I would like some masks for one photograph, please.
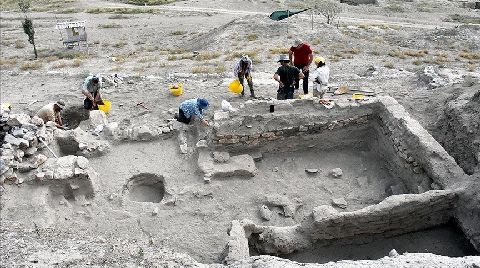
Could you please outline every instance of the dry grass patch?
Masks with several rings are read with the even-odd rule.
[[[141,14],[145,13],[152,14],[157,13],[160,11],[152,8],[92,8],[86,10],[87,13],[96,14],[106,13],[121,14]]]
[[[475,60],[480,60],[480,53],[478,53],[467,51],[463,51],[459,53],[459,57],[464,58],[462,59]]]
[[[125,42],[120,42],[113,44],[112,47],[117,48],[122,48],[126,46],[128,44]]]
[[[126,16],[123,14],[114,14],[116,15],[112,15],[107,18],[110,19],[128,19],[132,18],[130,16]]]
[[[215,59],[221,56],[221,53],[217,52],[201,52],[193,58],[198,61],[205,61]]]
[[[256,50],[250,50],[248,51],[240,51],[226,52],[228,53],[226,56],[226,60],[232,60],[239,59],[243,54],[247,55],[253,60],[257,61],[258,53],[260,51]]]
[[[40,69],[43,65],[42,62],[38,61],[32,61],[30,62],[25,62],[21,65],[20,69],[25,71],[28,70],[36,70]]]
[[[270,48],[269,51],[270,54],[288,54],[290,49],[288,48],[274,47],[276,48]]]
[[[171,3],[178,1],[179,0],[122,0],[121,2],[127,3],[128,4],[139,5],[143,6],[144,5],[159,5]]]
[[[394,69],[395,67],[393,63],[389,62],[387,63],[385,63],[384,66],[385,67],[389,69]]]
[[[471,72],[475,72],[476,68],[477,68],[476,64],[472,63],[469,63],[467,66],[467,70]]]
[[[11,67],[15,66],[18,62],[16,58],[0,58],[0,66],[5,67]]]
[[[194,66],[192,69],[192,73],[197,74],[201,74],[220,73],[224,73],[226,70],[226,68],[224,64],[223,63],[219,63],[217,62],[212,65],[208,65]]]
[[[407,56],[414,57],[423,57],[429,54],[428,50],[408,50],[403,53]]]
[[[67,62],[63,61],[56,63],[51,66],[52,68],[57,69],[62,69],[67,67],[68,66]]]
[[[115,23],[110,23],[106,24],[100,24],[96,27],[104,29],[117,28],[121,28],[123,27],[119,24]]]
[[[387,24],[379,24],[363,23],[365,24],[360,24],[358,27],[362,29],[381,28],[379,29],[388,29],[391,27]]]
[[[71,65],[71,67],[79,67],[83,64],[81,60],[79,59],[74,59]]]
[[[256,34],[248,34],[246,37],[247,40],[250,41],[254,41],[258,39],[258,35]]]
[[[187,34],[187,31],[177,30],[169,33],[171,34],[169,35],[175,36],[179,36]]]
[[[25,43],[22,41],[19,40],[15,41],[15,48],[18,49],[22,49],[26,47]]]

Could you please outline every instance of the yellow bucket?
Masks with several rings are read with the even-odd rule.
[[[171,84],[170,86],[169,84],[169,89],[172,95],[175,96],[179,96],[183,94],[183,84]]]
[[[355,93],[352,95],[352,99],[355,100],[361,100],[365,99],[365,95],[361,93]]]
[[[243,91],[243,87],[238,79],[236,79],[230,83],[228,87],[230,92],[237,94],[241,94]]]
[[[105,104],[101,105],[98,105],[98,109],[106,113],[107,114],[108,114],[111,108],[111,101],[107,100],[104,99],[103,102]]]

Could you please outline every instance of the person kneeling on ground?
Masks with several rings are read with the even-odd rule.
[[[207,100],[202,98],[198,98],[194,99],[190,99],[185,101],[180,104],[178,116],[176,113],[175,118],[176,120],[185,124],[191,124],[192,119],[196,118],[200,119],[205,126],[209,125],[208,121],[203,117],[203,110],[206,110],[208,108],[209,104]]]
[[[311,77],[313,81],[314,90],[313,91],[313,96],[317,97],[322,98],[326,91],[326,89],[329,79],[330,70],[328,66],[326,65],[325,60],[323,57],[316,57],[313,62],[317,65],[317,69],[313,72]]]
[[[40,118],[46,123],[49,121],[55,122],[57,127],[58,128],[63,129],[67,129],[63,124],[63,122],[60,113],[64,108],[66,104],[62,101],[58,101],[55,103],[50,103],[42,107],[36,114],[36,115]]]
[[[278,62],[280,62],[281,65],[277,70],[273,77],[279,84],[279,88],[277,92],[277,100],[293,99],[295,83],[297,79],[303,79],[304,75],[301,70],[296,67],[290,65],[290,60],[288,55],[280,55]]]
[[[84,101],[84,108],[88,110],[98,110],[98,105],[103,105],[103,101],[101,98],[100,93],[100,89],[102,86],[100,79],[97,75],[89,75],[85,80],[82,87],[82,94],[86,96],[86,98]]]
[[[253,99],[255,96],[253,86],[253,82],[251,74],[252,70],[252,60],[248,57],[249,56],[244,54],[241,58],[236,64],[234,68],[234,74],[239,80],[243,88],[241,95],[244,96],[245,87],[244,84],[244,79],[246,78],[250,91],[250,95]]]

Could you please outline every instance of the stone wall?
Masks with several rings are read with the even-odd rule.
[[[245,106],[237,113],[230,115],[229,112],[217,111],[214,117],[214,133],[213,142],[216,147],[227,147],[231,150],[235,150],[235,148],[257,148],[270,142],[284,139],[292,136],[309,135],[334,131],[351,126],[362,125],[369,123],[374,111],[375,101],[367,102],[360,104],[353,102],[338,103],[334,109],[327,109],[322,105],[311,100],[293,100],[284,102],[272,101],[264,101],[246,102]],[[275,105],[275,112],[269,114],[269,106]]]
[[[447,223],[452,218],[454,206],[457,196],[456,192],[452,191],[438,190],[440,191],[429,191],[422,194],[398,195],[389,197],[377,205],[373,205],[357,211],[349,212],[337,212],[332,206],[322,206],[315,208],[312,214],[313,222],[305,222],[300,225],[287,227],[255,226],[250,242],[254,244],[256,249],[262,253],[271,254],[287,254],[303,249],[320,240],[329,240],[368,234],[381,234],[385,236],[391,236],[425,229]]]
[[[405,167],[411,169],[416,175],[425,172],[435,183],[432,188],[453,188],[456,183],[465,180],[465,174],[455,161],[435,139],[421,126],[419,122],[412,118],[400,104],[394,99],[390,97],[378,97],[379,103],[377,113],[378,122],[381,127],[382,134],[389,138],[398,155],[404,160]]]

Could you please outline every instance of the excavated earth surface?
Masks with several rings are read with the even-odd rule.
[[[380,1],[375,5],[345,5],[336,25],[327,25],[321,15],[314,15],[313,28],[309,12],[277,23],[266,17],[274,10],[288,8],[283,1],[182,1],[160,6],[139,7],[112,1],[77,0],[67,3],[34,4],[31,16],[34,21],[39,59],[35,60],[20,23],[23,15],[5,1],[0,14],[0,102],[12,104],[9,121],[2,121],[2,174],[0,188],[0,266],[59,266],[236,267],[480,267],[480,60],[480,15],[473,5],[454,1]],[[331,85],[374,92],[368,101],[358,105],[347,99],[352,95],[332,96],[339,104],[329,111],[313,100],[275,102],[277,83],[272,79],[278,55],[292,44],[296,37],[311,43],[317,55],[324,56],[331,69]],[[81,82],[90,73],[100,73],[106,78],[103,96],[114,103],[108,116],[82,111]],[[234,62],[243,52],[251,56],[254,64],[253,79],[258,100],[238,97],[227,91]],[[182,126],[170,121],[182,100],[204,96],[212,104],[205,114],[213,126]],[[68,50],[61,45],[61,33],[54,27],[57,21],[86,20],[89,48]],[[68,104],[62,115],[73,131],[61,131],[30,118],[41,106],[60,98]],[[181,97],[170,96],[168,84],[183,83],[185,91]],[[237,112],[220,112],[222,99],[229,101]],[[39,141],[43,138],[58,159]],[[269,115],[268,105],[275,105],[276,111]],[[22,112],[30,116],[11,119]],[[289,5],[300,8],[302,0]]]

